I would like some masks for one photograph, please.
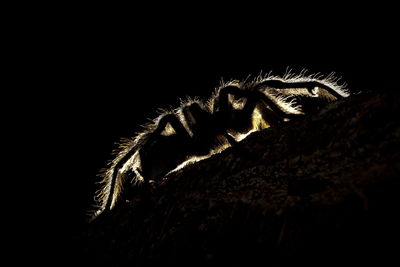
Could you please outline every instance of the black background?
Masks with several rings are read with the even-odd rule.
[[[85,213],[92,203],[97,172],[105,166],[116,143],[121,137],[131,137],[148,118],[157,117],[156,108],[179,105],[179,99],[188,96],[208,97],[221,80],[240,79],[271,71],[278,75],[283,75],[287,67],[298,73],[305,68],[311,73],[327,74],[334,72],[355,91],[364,90],[380,91],[396,88],[398,53],[391,21],[379,21],[368,13],[361,19],[355,19],[352,12],[339,9],[334,15],[292,14],[279,13],[277,18],[271,16],[274,10],[253,16],[244,10],[251,19],[244,19],[239,13],[229,14],[200,12],[196,15],[190,11],[174,13],[152,14],[151,9],[143,15],[141,8],[131,9],[132,13],[128,15],[112,11],[108,12],[106,6],[100,11],[89,8],[63,12],[61,19],[57,11],[41,19],[40,24],[26,25],[30,32],[25,41],[29,43],[25,68],[33,72],[27,79],[30,87],[26,88],[24,105],[28,110],[23,114],[27,119],[26,128],[33,130],[34,148],[30,156],[39,161],[32,169],[36,176],[47,177],[40,198],[34,205],[43,207],[48,219],[47,224],[56,236],[60,233],[68,235],[75,234],[85,228]]]

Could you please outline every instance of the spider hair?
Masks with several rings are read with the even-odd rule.
[[[109,211],[114,207],[123,189],[123,185],[130,178],[131,184],[147,183],[151,180],[158,180],[163,178],[186,164],[206,158],[227,148],[234,145],[252,132],[273,126],[311,112],[315,106],[319,107],[336,100],[350,96],[345,84],[339,84],[339,79],[332,73],[326,76],[319,74],[306,75],[306,70],[294,75],[289,71],[281,77],[269,73],[265,75],[261,74],[252,80],[221,82],[220,86],[216,88],[209,99],[189,98],[180,101],[180,106],[174,109],[160,110],[159,116],[142,126],[142,131],[137,133],[134,137],[121,139],[117,149],[113,151],[113,160],[108,162],[108,167],[101,171],[101,187],[96,193],[97,202],[90,214],[92,220],[104,211]]]

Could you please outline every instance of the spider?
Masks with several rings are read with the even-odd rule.
[[[101,171],[102,187],[97,193],[97,205],[91,217],[95,218],[104,211],[109,211],[114,207],[121,192],[124,182],[130,178],[132,184],[141,183],[147,184],[161,179],[188,163],[206,158],[236,144],[252,132],[266,128],[275,126],[280,123],[302,116],[312,111],[316,107],[321,107],[329,102],[350,96],[344,85],[338,85],[338,79],[332,74],[325,77],[321,75],[305,75],[304,71],[297,75],[288,73],[281,77],[269,74],[264,76],[260,75],[252,81],[246,81],[241,82],[234,80],[220,85],[208,100],[201,100],[197,98],[182,100],[178,108],[170,110],[161,110],[161,114],[151,122],[143,126],[143,130],[134,137],[122,139],[118,150],[114,152],[115,158],[109,162],[108,168]]]

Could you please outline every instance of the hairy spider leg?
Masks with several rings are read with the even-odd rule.
[[[157,135],[160,135],[162,131],[166,128],[167,124],[170,124],[177,134],[187,137],[190,137],[188,133],[178,118],[173,114],[167,114],[161,118],[158,124],[153,136],[157,139]]]
[[[251,130],[252,115],[256,107],[258,108],[263,120],[269,124],[274,125],[280,122],[285,118],[289,118],[297,116],[297,115],[284,112],[279,105],[272,100],[265,94],[259,91],[243,90],[236,86],[228,86],[221,89],[219,93],[219,111],[222,118],[228,118],[229,116],[225,114],[231,113],[228,97],[229,94],[239,97],[242,97],[247,99],[246,103],[242,110],[235,111],[240,115],[240,119],[243,124],[247,123],[243,130],[247,131]],[[237,125],[237,122],[230,122],[229,128],[234,128],[234,125]]]
[[[175,114],[167,114],[161,118],[146,144],[139,152],[141,163],[142,171],[145,182],[149,180],[156,180],[162,177],[172,169],[176,167],[179,163],[184,160],[188,153],[189,155],[191,150],[187,151],[187,147],[191,142],[191,137],[181,122]],[[168,125],[175,131],[169,136],[162,136],[162,134]],[[159,147],[154,148],[154,144],[159,144]],[[156,161],[158,165],[155,166]],[[149,147],[153,145],[153,148]]]
[[[204,130],[203,126],[207,126],[208,125],[206,124],[211,122],[210,116],[211,117],[210,113],[209,113],[201,107],[198,103],[195,102],[187,106],[182,109],[183,116],[184,114],[185,119],[193,134],[194,135],[198,135],[201,131],[205,131]],[[210,127],[205,127],[208,128]]]
[[[284,81],[276,79],[271,79],[261,82],[257,87],[258,89],[266,86],[278,89],[284,89],[303,88],[307,88],[308,91],[312,94],[314,94],[312,90],[316,87],[324,89],[329,93],[338,99],[342,99],[344,97],[336,91],[330,87],[318,81],[306,81],[296,82]]]
[[[123,157],[119,160],[113,168],[112,178],[109,191],[107,201],[104,210],[106,212],[112,209],[111,208],[111,207],[114,200],[114,194],[116,183],[118,177],[119,171],[128,160],[133,156],[136,151],[133,146],[130,151]]]
[[[104,211],[107,211],[111,210],[111,207],[114,200],[114,193],[117,179],[121,169],[128,160],[134,155],[136,151],[136,147],[132,147],[130,151],[123,157],[117,162],[113,168],[113,172],[109,191],[107,200]],[[189,137],[189,136],[185,129],[177,118],[172,114],[168,114],[163,117],[160,120],[155,131],[151,134],[150,141],[160,135],[163,130],[164,130],[168,123],[173,127],[175,132],[181,136],[185,136]],[[145,167],[144,170],[136,170],[143,176],[145,185],[149,182],[147,178],[146,173],[147,169]],[[138,153],[142,156],[140,157],[144,156],[141,149]]]
[[[263,102],[261,103],[257,103],[256,106],[262,118],[268,126],[266,127],[273,127],[277,125],[283,121],[283,119],[276,114],[270,107],[270,106]]]
[[[203,107],[198,103],[195,102],[190,105],[182,109],[183,114],[187,123],[191,130],[193,135],[192,137],[193,143],[193,154],[196,154],[196,156],[204,156],[210,154],[211,150],[221,146],[221,141],[218,137],[225,137],[232,146],[232,142],[226,135],[225,128],[220,125],[216,120],[214,115],[210,111]]]

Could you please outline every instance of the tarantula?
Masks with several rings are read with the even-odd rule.
[[[170,110],[165,110],[155,119],[143,127],[144,129],[134,137],[122,139],[118,150],[114,151],[115,157],[109,164],[108,168],[102,171],[102,187],[97,193],[97,200],[98,204],[91,217],[94,218],[104,211],[109,211],[114,207],[123,187],[123,183],[130,178],[132,184],[159,180],[187,163],[203,159],[234,145],[252,132],[265,128],[272,127],[278,124],[311,112],[313,108],[322,106],[329,102],[349,96],[344,84],[339,86],[338,81],[332,73],[326,77],[319,75],[312,75],[306,76],[303,72],[298,75],[287,74],[282,77],[269,75],[259,76],[252,81],[245,81],[241,82],[234,80],[220,85],[208,100],[203,101],[197,98],[184,100],[178,108]]]

